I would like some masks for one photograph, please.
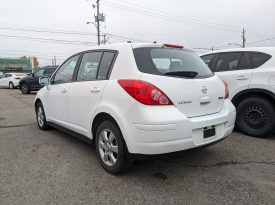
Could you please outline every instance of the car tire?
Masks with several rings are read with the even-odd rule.
[[[127,149],[123,139],[123,137],[118,127],[114,122],[110,121],[103,121],[99,126],[96,133],[96,138],[95,143],[97,156],[99,160],[102,167],[108,172],[112,174],[116,174],[124,172],[130,169],[132,162],[127,159]]]
[[[43,130],[47,130],[51,127],[48,125],[48,121],[47,123],[46,118],[43,106],[41,102],[38,102],[36,106],[36,116],[37,122],[39,129]]]
[[[9,82],[9,89],[14,89],[14,85],[13,82]]]
[[[237,113],[236,124],[240,131],[250,136],[255,137],[265,137],[272,133],[275,126],[275,113],[274,104],[268,100],[263,98],[255,97],[251,97],[242,101],[237,107]]]
[[[22,84],[20,88],[20,89],[23,95],[24,94],[30,94],[30,89],[28,85],[24,84]]]

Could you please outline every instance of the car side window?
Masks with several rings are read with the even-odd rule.
[[[55,70],[56,69],[47,68],[46,70],[45,68],[43,75],[46,76],[50,77]]]
[[[43,76],[43,74],[44,70],[42,69],[35,71],[34,74],[35,77],[39,77]]]
[[[219,54],[217,61],[215,65],[214,71],[216,72],[227,71],[237,70],[239,65],[239,64],[242,54],[241,52],[237,52],[235,53],[223,53]]]
[[[210,63],[213,59],[215,55],[216,54],[208,54],[210,55],[201,56],[201,58],[210,68]]]
[[[114,59],[115,53],[113,52],[104,52],[100,65],[97,78],[99,80],[106,80],[108,78],[108,74],[111,66]]]
[[[239,64],[238,70],[251,69],[252,69],[251,63],[250,59],[249,54],[248,52],[243,52],[243,54]]]
[[[251,55],[253,63],[253,67],[256,68],[261,66],[269,60],[272,56],[268,54],[259,52],[251,52]]]
[[[53,82],[53,84],[59,84],[72,82],[73,78],[73,75],[76,68],[79,57],[79,55],[76,55],[65,62],[59,69],[55,74]]]
[[[77,77],[77,81],[92,81],[97,79],[97,75],[99,66],[102,56],[102,52],[91,52],[87,53],[84,53]]]

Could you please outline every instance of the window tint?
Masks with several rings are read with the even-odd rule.
[[[236,53],[221,53],[219,56],[215,66],[215,72],[225,71],[236,70],[237,70],[242,54],[243,53],[240,52]]]
[[[144,48],[138,48],[134,49],[134,54],[135,58],[138,68],[141,72],[158,75],[165,75],[165,73],[174,72],[181,72],[190,71],[198,73],[196,77],[199,78],[205,77],[209,77],[213,75],[211,71],[203,61],[194,52],[187,50],[177,49],[163,48],[159,48],[148,47]]]
[[[239,65],[238,70],[249,69],[251,69],[252,68],[250,60],[249,53],[247,52],[243,52],[243,54]]]
[[[43,75],[47,76],[51,76],[52,74],[55,70],[55,68],[48,68],[44,70],[44,74]]]
[[[101,60],[102,52],[91,52],[89,53],[85,53],[83,56],[77,79],[79,81],[87,81],[96,80],[96,78],[100,61]]]
[[[213,58],[215,54],[209,54],[211,55],[206,55],[201,57],[204,62],[209,66],[211,66],[209,64]]]
[[[76,56],[75,56],[66,61],[59,69],[56,73],[54,79],[54,84],[56,84],[67,83],[72,82],[74,71],[77,65],[78,59],[79,59],[79,55],[78,55]]]
[[[251,55],[253,63],[253,67],[255,68],[259,67],[268,61],[272,56],[268,54],[257,52],[251,52]]]
[[[103,80],[107,79],[107,77],[111,64],[112,64],[115,53],[111,52],[104,52],[100,65],[100,66],[97,78],[99,80]]]

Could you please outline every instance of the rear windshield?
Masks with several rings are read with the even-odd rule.
[[[192,51],[185,50],[172,48],[164,48],[147,47],[143,48],[137,48],[133,50],[135,58],[138,68],[141,72],[146,73],[157,75],[165,75],[170,72],[174,73],[181,72],[197,72],[195,78],[205,78],[213,76],[213,73],[197,54]],[[176,76],[179,77],[185,77],[183,76]]]

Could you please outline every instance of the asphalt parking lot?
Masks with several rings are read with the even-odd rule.
[[[57,130],[40,131],[36,125],[35,115],[33,107],[33,100],[36,94],[22,95],[19,90],[0,89],[0,204],[275,204],[275,135],[265,139],[252,138],[236,132],[220,143],[208,148],[185,151],[176,156],[161,159],[153,161],[140,161],[135,163],[132,170],[122,175],[114,176],[107,173],[100,166],[96,157],[94,147]]]

